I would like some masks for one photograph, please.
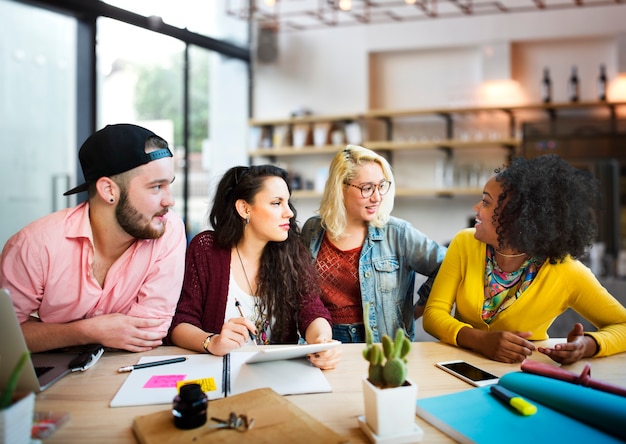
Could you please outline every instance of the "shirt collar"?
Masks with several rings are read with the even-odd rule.
[[[383,239],[384,235],[383,236],[383,231],[382,229],[371,224],[368,224],[368,237],[373,241],[379,241]]]
[[[69,238],[87,238],[93,241],[93,234],[90,223],[89,216],[89,202],[83,202],[71,210],[70,214],[68,216],[68,222],[66,230],[66,236]]]

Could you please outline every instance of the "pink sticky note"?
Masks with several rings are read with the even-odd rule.
[[[154,375],[148,380],[144,386],[144,388],[177,388],[177,382],[185,379],[186,375],[175,375]]]

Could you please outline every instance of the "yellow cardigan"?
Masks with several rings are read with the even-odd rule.
[[[423,325],[426,332],[449,344],[457,345],[457,334],[464,325],[486,331],[532,331],[531,340],[544,340],[548,338],[547,329],[559,315],[570,307],[597,327],[599,331],[584,333],[594,338],[598,345],[597,356],[604,356],[626,351],[626,310],[598,281],[591,271],[584,265],[568,256],[563,263],[551,264],[546,261],[531,284],[512,305],[500,313],[488,325],[481,318],[484,299],[484,272],[486,253],[486,244],[474,238],[474,228],[460,231],[452,241],[435,281],[424,312]],[[456,307],[454,317],[450,314],[455,303]]]

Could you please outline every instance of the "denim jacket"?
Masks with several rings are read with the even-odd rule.
[[[415,332],[413,293],[414,272],[428,277],[419,290],[419,304],[423,305],[428,297],[435,277],[447,250],[429,238],[406,221],[391,216],[386,225],[380,229],[370,225],[361,252],[359,262],[359,275],[362,303],[364,308],[366,302],[370,303],[370,317],[367,321],[373,330],[374,342],[380,342],[382,335],[386,334],[393,338],[398,327],[403,328],[408,338],[413,340]],[[321,218],[317,215],[307,220],[302,229],[302,236],[315,261],[317,257],[325,232],[321,225]]]

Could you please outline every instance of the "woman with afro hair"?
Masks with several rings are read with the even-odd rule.
[[[573,167],[555,155],[545,155],[532,159],[515,158],[506,169],[499,170],[484,186],[481,201],[472,208],[476,212],[475,227],[460,231],[452,241],[433,286],[424,314],[423,324],[426,331],[444,342],[473,350],[491,359],[508,363],[519,362],[537,351],[562,364],[570,364],[584,358],[604,356],[626,351],[626,309],[598,281],[591,271],[577,259],[586,253],[597,233],[594,211],[597,207],[599,192],[598,182],[591,174]],[[582,324],[576,323],[567,336],[567,342],[556,344],[553,348],[536,347],[533,342],[548,339],[547,330],[557,317],[569,308],[574,310],[598,328],[595,332],[584,332]],[[450,314],[456,304],[455,315]]]

